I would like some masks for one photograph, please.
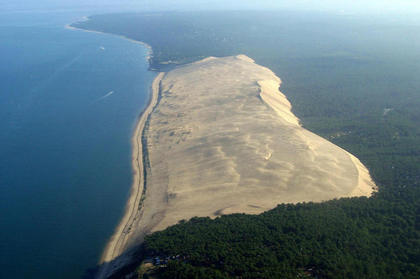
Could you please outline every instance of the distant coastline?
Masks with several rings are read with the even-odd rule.
[[[63,28],[70,30],[77,30],[87,32],[102,34],[110,35],[118,37],[129,41],[136,44],[139,44],[147,48],[148,52],[146,59],[147,59],[149,66],[149,70],[153,71],[155,70],[151,68],[151,60],[153,56],[153,51],[152,47],[148,44],[142,41],[135,40],[125,36],[112,33],[110,33],[89,29],[81,28],[73,26],[73,24],[81,22],[89,21],[91,19],[87,16],[83,16],[82,19],[74,23],[66,24]]]

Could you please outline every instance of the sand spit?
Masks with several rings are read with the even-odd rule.
[[[141,241],[145,234],[165,228],[182,220],[197,216],[215,217],[219,215],[240,212],[255,214],[274,208],[278,203],[294,203],[308,201],[319,202],[336,198],[356,196],[370,196],[376,188],[367,170],[357,158],[339,147],[301,127],[298,119],[291,111],[291,104],[279,90],[281,81],[272,71],[256,64],[251,58],[241,55],[233,57],[217,58],[212,57],[180,67],[167,73],[161,82],[159,102],[150,117],[149,124],[144,134],[147,141],[148,161],[146,168],[148,186],[141,218],[134,229],[133,237],[127,242],[127,248]]]

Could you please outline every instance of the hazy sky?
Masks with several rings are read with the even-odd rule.
[[[218,9],[280,9],[309,10],[352,13],[373,13],[377,14],[392,13],[420,13],[420,0],[118,0],[15,0],[0,0],[0,11],[12,10],[53,9],[83,9],[114,10],[119,11],[126,10],[177,10]]]

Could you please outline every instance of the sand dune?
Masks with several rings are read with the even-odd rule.
[[[251,58],[241,55],[233,57],[217,58],[211,57],[173,70],[165,75],[160,84],[160,101],[150,116],[149,125],[145,132],[148,154],[146,170],[147,174],[147,189],[141,216],[133,228],[132,236],[127,243],[127,248],[142,240],[145,234],[165,228],[181,220],[197,216],[212,216],[241,212],[255,214],[274,208],[278,203],[294,203],[306,201],[318,202],[341,197],[370,196],[375,187],[366,168],[352,155],[339,147],[301,127],[298,119],[291,111],[291,104],[279,90],[281,81],[272,71],[256,64]]]
[[[152,86],[153,92],[150,103],[138,123],[133,139],[133,161],[134,177],[132,194],[128,202],[126,213],[104,252],[102,260],[103,264],[98,277],[103,279],[130,260],[130,253],[125,253],[140,243],[146,234],[163,229],[182,220],[197,216],[215,217],[223,214],[238,213],[256,214],[273,208],[280,203],[294,203],[308,201],[319,202],[341,197],[370,196],[376,187],[371,179],[368,171],[356,157],[341,148],[301,127],[299,120],[291,111],[292,105],[279,90],[281,81],[272,71],[256,64],[251,58],[241,55],[233,57],[217,58],[212,57],[180,67],[165,74],[159,74]]]

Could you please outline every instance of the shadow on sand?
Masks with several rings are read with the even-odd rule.
[[[109,262],[105,262],[94,267],[86,270],[81,278],[84,279],[108,279],[131,278],[137,278],[135,272],[136,268],[140,265],[144,258],[144,249],[143,245],[138,245],[113,260]]]

